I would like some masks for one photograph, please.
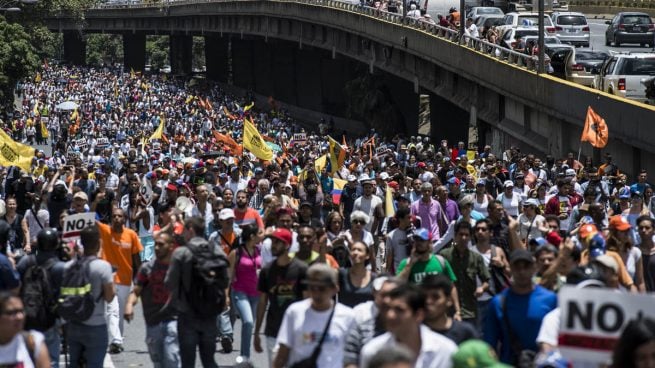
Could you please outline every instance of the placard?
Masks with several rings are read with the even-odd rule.
[[[584,361],[594,364],[603,364],[611,360],[611,354],[616,343],[628,322],[646,316],[655,319],[655,311],[653,307],[655,303],[655,294],[633,294],[612,289],[596,288],[577,288],[573,286],[564,286],[558,295],[561,312],[559,336],[559,350],[565,358],[574,358],[578,362]]]
[[[62,240],[66,242],[71,241],[75,241],[80,239],[80,233],[84,228],[95,225],[95,212],[91,212],[89,213],[84,213],[69,215],[64,218],[64,223]]]
[[[293,136],[292,140],[294,141],[294,144],[305,144],[307,140],[306,135],[306,133],[294,133]]]
[[[96,145],[97,148],[105,148],[109,146],[109,139],[107,138],[97,138]]]
[[[386,147],[377,147],[375,151],[377,157],[382,157],[386,155],[387,153],[388,148]]]

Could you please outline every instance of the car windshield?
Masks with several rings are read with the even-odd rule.
[[[515,33],[514,38],[516,38],[528,36],[538,36],[538,30],[517,30]]]
[[[582,51],[578,51],[575,56],[576,60],[606,60],[609,56],[610,55],[604,52]]]
[[[540,25],[538,20],[540,18],[536,15],[521,15],[520,17],[519,15],[519,20],[518,24],[521,26],[536,26]],[[545,15],[543,19],[547,19],[544,24],[549,25],[549,23],[547,20],[548,19]]]
[[[655,58],[631,58],[624,61],[622,74],[627,75],[655,75]]]
[[[503,14],[501,10],[498,8],[478,8],[477,10],[477,14]]]
[[[582,16],[566,15],[568,16],[561,16],[557,18],[557,23],[561,25],[586,25],[587,23],[586,18]]]
[[[624,16],[623,18],[623,22],[621,23],[628,24],[650,24],[651,22],[650,17],[649,17],[645,15],[631,15],[629,16]]]

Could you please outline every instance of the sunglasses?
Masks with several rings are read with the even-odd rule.
[[[364,225],[365,223],[365,221],[363,220],[353,220],[352,223],[355,224],[359,224]]]
[[[4,315],[10,317],[15,317],[20,314],[23,314],[24,316],[25,312],[24,309],[15,309],[11,310],[7,310],[1,313]]]
[[[308,288],[311,291],[324,292],[328,290],[329,288],[328,286],[320,285],[309,285]]]

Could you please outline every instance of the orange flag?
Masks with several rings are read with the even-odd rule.
[[[581,138],[581,142],[589,142],[594,148],[601,148],[605,147],[608,141],[608,127],[604,119],[601,117],[589,106],[588,108],[584,126]]]
[[[217,141],[222,142],[228,147],[230,148],[232,154],[235,155],[241,156],[242,154],[242,150],[243,150],[242,146],[236,143],[230,136],[222,134],[217,131],[213,131],[213,134]]]

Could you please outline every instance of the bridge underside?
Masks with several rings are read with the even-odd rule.
[[[445,40],[359,15],[319,8],[296,9],[300,4],[269,2],[234,2],[162,8],[153,14],[153,9],[98,11],[86,15],[85,33],[101,32],[122,34],[139,40],[146,34],[171,34],[171,64],[174,73],[188,73],[190,64],[185,48],[175,43],[187,43],[190,36],[205,36],[207,77],[227,83],[230,72],[234,84],[306,108],[341,116],[352,114],[353,107],[347,104],[345,91],[356,92],[358,85],[374,85],[377,98],[369,98],[369,109],[359,106],[359,114],[378,112],[392,129],[414,135],[418,130],[419,95],[430,95],[430,117],[433,137],[466,140],[469,126],[480,127],[480,143],[490,144],[496,152],[512,143],[532,152],[559,156],[579,148],[579,138],[587,105],[594,105],[608,120],[616,116],[617,123],[610,140],[613,154],[628,173],[642,167],[642,162],[655,165],[651,145],[642,139],[626,139],[634,134],[633,123],[611,108],[621,106],[615,100],[589,94],[548,78],[535,78],[533,74],[483,56]],[[51,19],[49,25],[52,31],[75,32],[77,25],[65,19]],[[143,58],[128,55],[138,50],[125,48],[125,64],[140,69]],[[379,113],[380,101],[392,104],[392,113]],[[633,119],[644,121],[648,113],[634,109]],[[584,147],[583,153],[591,155],[591,149]],[[309,12],[300,16],[301,10]]]

